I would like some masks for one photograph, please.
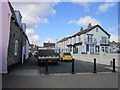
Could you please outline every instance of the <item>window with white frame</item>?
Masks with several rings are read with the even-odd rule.
[[[101,47],[101,51],[104,52],[104,47]]]
[[[80,44],[79,48],[79,52],[82,52],[82,46]]]
[[[98,32],[98,28],[96,28],[96,32]]]
[[[66,46],[68,43],[68,39],[66,42]]]
[[[73,54],[78,54],[78,46],[76,45],[74,46],[73,47]]]
[[[102,44],[106,44],[107,42],[107,37],[102,36],[101,38],[101,42]]]
[[[90,46],[90,53],[93,54],[94,54],[94,45],[92,43]]]
[[[80,36],[78,36],[78,40],[80,43],[81,39]]]
[[[76,43],[76,37],[74,37],[74,43]]]
[[[70,52],[72,52],[72,47],[70,47]]]
[[[72,46],[67,47],[69,48],[69,52],[72,52]]]
[[[70,44],[72,44],[72,38],[70,38]]]
[[[18,50],[18,40],[15,40],[15,46],[14,55],[17,55],[18,53],[17,54]]]
[[[108,47],[106,45],[105,50],[105,52],[109,53],[108,52]]]

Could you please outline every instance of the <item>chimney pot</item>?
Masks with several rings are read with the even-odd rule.
[[[83,31],[83,27],[82,28],[81,26],[80,31]]]
[[[88,26],[88,28],[92,27],[91,23],[89,23]]]

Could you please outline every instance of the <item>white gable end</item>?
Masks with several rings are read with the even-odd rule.
[[[107,39],[108,40],[109,40],[109,36],[102,30],[98,27],[95,28],[90,31],[86,33],[86,37],[87,39],[87,34],[93,34],[93,38],[97,40],[97,44],[101,44],[100,43],[102,37],[106,37]]]

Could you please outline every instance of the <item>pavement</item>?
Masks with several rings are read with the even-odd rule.
[[[36,58],[32,57],[31,58],[24,63],[25,64],[20,64],[11,71],[10,73],[2,75],[2,87],[5,88],[118,88],[118,75],[120,75],[120,74],[117,73],[119,72],[113,73],[111,69],[107,68],[111,66],[109,66],[97,64],[97,73],[93,73],[93,63],[86,62],[77,60],[75,60],[75,74],[71,74],[71,69],[72,63],[70,62],[59,62],[58,65],[49,64],[48,68],[49,70],[49,75],[44,75],[45,70],[45,66],[43,65],[37,65],[37,61]]]
[[[95,74],[91,73],[84,73],[80,74],[73,74],[75,75],[69,74],[55,74],[57,75],[52,74],[48,75],[32,76],[15,76],[3,75],[3,88],[118,88],[118,74],[116,73],[99,73]]]

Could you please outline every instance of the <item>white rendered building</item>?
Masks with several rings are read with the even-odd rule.
[[[89,23],[88,28],[84,30],[83,29],[81,26],[80,32],[77,33],[72,36],[64,38],[56,43],[55,46],[56,47],[60,49],[60,52],[70,52],[72,54],[96,54],[104,52],[105,53],[109,53],[109,41],[110,35],[99,25],[92,26],[91,23]]]

